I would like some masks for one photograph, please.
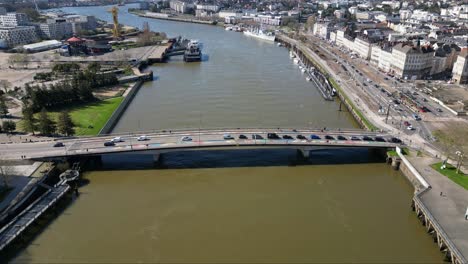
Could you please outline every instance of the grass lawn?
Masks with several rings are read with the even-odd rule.
[[[437,162],[439,163],[432,164],[431,167],[435,170],[444,175],[467,190],[468,190],[468,175],[463,173],[461,170],[457,175],[456,170],[457,169],[453,166],[447,163],[446,165],[446,169],[442,170],[440,168],[442,164],[442,162]]]
[[[120,104],[124,97],[116,97],[108,99],[102,100],[83,104],[73,105],[69,107],[48,111],[49,117],[56,121],[59,113],[65,111],[69,111],[73,121],[75,125],[75,135],[83,136],[84,135],[97,135],[102,128],[106,123],[114,111]],[[36,118],[38,117],[39,113],[37,113]]]

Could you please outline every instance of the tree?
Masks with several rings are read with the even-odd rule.
[[[56,129],[54,123],[49,117],[47,112],[44,107],[39,114],[38,125],[38,129],[42,135],[50,135],[54,133]]]
[[[0,80],[0,86],[3,90],[5,94],[9,92],[8,91],[11,87],[12,86],[11,82],[10,82],[7,80]]]
[[[34,117],[34,113],[32,107],[26,104],[24,104],[22,112],[23,112],[23,130],[24,130],[33,134],[34,136],[36,126],[35,123],[36,121]]]
[[[3,129],[6,133],[10,133],[14,131],[15,131],[16,127],[16,123],[10,120],[5,120],[7,121],[3,121],[2,125]]]
[[[93,62],[88,65],[87,70],[93,73],[96,73],[100,71],[101,70],[101,66],[99,62]]]
[[[8,108],[6,104],[6,100],[5,95],[0,95],[0,116],[6,116],[8,113]]]
[[[59,133],[68,136],[72,135],[75,133],[74,128],[74,124],[69,113],[65,111],[60,113],[57,121],[57,129]]]
[[[1,182],[2,181],[3,188],[7,188],[8,191],[9,185],[9,179],[12,175],[13,170],[11,166],[0,166],[0,177],[2,178]]]
[[[307,30],[312,31],[315,23],[316,23],[316,19],[315,15],[312,15],[307,18],[306,26]]]
[[[466,126],[459,124],[452,124],[449,130],[445,131],[439,130],[434,131],[433,135],[437,138],[439,144],[442,148],[443,154],[446,155],[446,159],[444,161],[444,165],[448,160],[450,158],[454,158],[457,162],[456,166],[458,174],[468,151],[468,137],[466,133]]]

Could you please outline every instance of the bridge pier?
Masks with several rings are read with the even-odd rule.
[[[156,165],[158,165],[160,161],[160,158],[161,154],[159,153],[155,154],[153,154],[153,163]]]
[[[306,148],[299,148],[301,149],[297,149],[298,153],[302,158],[307,159],[310,157],[310,149]]]

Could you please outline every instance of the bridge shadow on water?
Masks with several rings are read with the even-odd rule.
[[[380,163],[385,161],[385,156],[367,149],[349,149],[312,150],[309,158],[305,158],[295,150],[288,149],[228,150],[213,150],[195,151],[175,152],[162,154],[158,163],[154,163],[152,155],[113,154],[102,157],[101,169],[108,170],[131,169],[173,169],[216,168],[253,167],[290,166],[321,165],[346,164],[375,163]]]

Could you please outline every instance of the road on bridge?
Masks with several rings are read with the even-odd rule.
[[[399,145],[391,141],[392,136],[384,133],[371,132],[360,130],[340,130],[294,129],[212,129],[208,130],[166,131],[142,134],[131,134],[76,138],[60,140],[64,147],[54,147],[55,142],[46,142],[3,144],[0,153],[0,158],[13,160],[24,159],[36,159],[88,155],[95,155],[125,152],[147,151],[149,150],[165,152],[187,149],[212,148],[254,147],[299,148],[318,146],[341,147],[365,147],[372,148],[376,147],[389,148]],[[115,142],[115,146],[104,146],[104,143],[110,141],[117,136],[121,138],[122,142]],[[268,139],[268,133],[276,133],[280,139]],[[138,138],[145,134],[146,140],[139,141]],[[382,137],[384,141],[375,141],[375,137]],[[226,139],[224,135],[231,135],[232,139]],[[261,139],[252,137],[252,135],[260,135]],[[244,135],[247,139],[240,139],[239,135]],[[299,134],[305,138],[298,138]],[[283,138],[286,134],[289,138]],[[338,135],[344,138],[338,139]]]

